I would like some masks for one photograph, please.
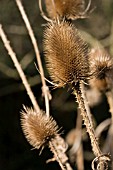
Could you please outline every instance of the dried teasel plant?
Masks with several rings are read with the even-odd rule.
[[[77,29],[71,24],[65,21],[61,21],[57,20],[49,24],[45,31],[44,38],[44,49],[47,66],[48,69],[51,77],[54,83],[56,83],[59,87],[63,87],[66,85],[72,86],[73,92],[77,99],[78,105],[80,109],[82,117],[83,117],[84,123],[91,139],[92,149],[99,163],[98,162],[98,167],[102,164],[106,166],[108,160],[109,160],[108,156],[103,155],[99,147],[98,142],[95,135],[94,128],[92,122],[88,105],[86,101],[83,82],[89,77],[89,67],[88,62],[89,58],[88,54],[89,54],[87,45],[80,35]]]
[[[1,23],[0,26],[0,36],[4,44],[4,45],[8,52],[19,74],[25,88],[28,94],[33,105],[34,109],[24,108],[25,110],[23,111],[22,118],[23,125],[22,125],[26,136],[31,145],[36,148],[43,149],[45,145],[49,143],[49,146],[54,155],[54,161],[57,161],[59,164],[62,170],[73,170],[68,162],[68,158],[65,152],[66,152],[67,148],[65,142],[63,138],[62,139],[58,133],[57,134],[58,130],[57,127],[58,127],[56,122],[46,113],[44,116],[44,114],[40,109],[40,108],[30,87],[25,75],[19,63],[16,55],[11,46],[3,29]],[[18,0],[18,4],[21,10],[23,18],[26,18],[27,21],[26,21],[29,26],[29,21],[24,11],[24,8],[22,7],[21,0]],[[39,130],[41,127],[42,126],[47,129],[44,129],[40,132]],[[32,28],[28,26],[29,27],[29,31],[32,32]],[[35,42],[35,47],[38,48],[37,44]],[[55,135],[55,138],[52,138],[52,134]],[[44,121],[40,125],[40,120]],[[32,33],[32,38],[35,39],[35,38]],[[52,140],[50,143],[49,139]],[[35,115],[38,114],[39,112],[39,115]],[[36,120],[34,119],[37,118]],[[29,123],[28,121],[29,118]],[[37,119],[37,124],[36,122]],[[33,123],[34,120],[34,125]],[[50,132],[49,130],[50,127]],[[26,125],[26,129],[25,127]],[[36,135],[35,133],[36,131]],[[61,149],[62,147],[62,151]]]
[[[58,87],[62,87],[66,85],[67,84],[76,84],[80,80],[85,80],[86,77],[88,77],[88,68],[89,70],[88,61],[88,45],[84,42],[79,33],[77,29],[71,24],[65,21],[56,21],[51,23],[50,23],[46,29],[44,35],[44,48],[46,59],[47,68],[54,83],[58,85]]]
[[[86,9],[85,8],[85,1],[83,0],[45,0],[46,8],[48,14],[50,18],[54,19],[58,17],[56,16],[64,17],[69,20],[72,19],[70,20],[74,20],[78,18],[84,18],[86,13],[89,9],[91,2],[90,0],[89,3]]]
[[[90,82],[91,86],[95,86],[99,91],[104,92],[107,98],[107,99],[109,106],[109,110],[111,114],[111,123],[107,136],[104,146],[103,151],[111,153],[111,157],[113,162],[113,149],[112,145],[113,133],[113,58],[103,49],[92,49],[90,56],[91,58],[90,62],[91,60],[90,68],[94,73],[94,77]]]
[[[21,123],[24,134],[29,143],[36,149],[41,149],[41,152],[44,148],[44,147],[48,146],[53,153],[54,155],[54,159],[47,161],[57,161],[59,164],[62,170],[73,170],[68,162],[68,158],[66,154],[65,153],[67,149],[66,143],[64,141],[60,136],[59,133],[58,135],[59,129],[57,123],[51,116],[47,117],[45,113],[42,111],[41,111],[38,113],[33,109],[24,106],[24,110],[21,113]]]
[[[96,49],[92,49],[90,53],[90,69],[93,75],[93,77],[90,81],[90,83],[92,87],[96,87],[99,91],[105,91],[103,92],[110,90],[113,86],[113,60],[111,56],[103,49],[98,49],[98,48]]]
[[[42,148],[42,149],[47,145],[48,145],[51,140],[58,134],[59,129],[57,124],[55,120],[54,121],[52,117],[47,117],[45,113],[42,111],[39,112],[41,113],[38,113],[31,108],[28,108],[24,106],[24,110],[21,113],[21,123],[23,131],[28,141],[35,149],[39,149]]]

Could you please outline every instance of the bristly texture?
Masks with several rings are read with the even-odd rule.
[[[71,20],[78,18],[82,15],[85,9],[85,4],[84,0],[45,0],[46,7],[49,17],[53,19],[54,18],[55,18],[59,15],[61,17],[66,17],[68,19],[73,19]]]
[[[113,85],[113,60],[109,54],[107,54],[107,52],[105,50],[101,49],[92,49],[91,53],[90,54],[90,69],[94,78],[91,81],[91,85],[97,88],[101,91],[105,91],[110,89]]]
[[[54,83],[58,84],[58,87],[62,87],[67,84],[73,84],[74,82],[75,86],[77,82],[81,80],[85,80],[88,76],[89,67],[88,62],[88,46],[81,37],[76,28],[71,24],[65,21],[60,22],[56,21],[54,22],[49,24],[45,31],[44,38],[44,50],[46,59],[47,67],[49,71],[51,77]]]
[[[25,135],[25,136],[29,142],[33,147],[37,149],[42,148],[44,148],[49,142],[50,141],[57,135],[58,131],[58,127],[56,121],[51,117],[48,118],[43,112],[37,113],[31,108],[25,108],[21,113],[21,123],[23,131]]]

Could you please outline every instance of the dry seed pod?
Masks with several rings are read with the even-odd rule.
[[[95,87],[101,91],[105,91],[110,89],[113,85],[113,60],[110,56],[110,55],[106,54],[108,53],[102,49],[92,49],[91,53],[90,54],[90,69],[93,75],[94,75],[93,79],[90,80],[91,86]]]
[[[66,17],[68,19],[72,19],[72,20],[81,17],[79,16],[83,16],[82,15],[85,10],[85,4],[84,0],[45,0],[46,7],[49,17],[52,18],[52,19],[57,17],[58,14],[61,17]]]
[[[71,84],[76,86],[73,86],[73,94],[76,95],[77,100],[79,108],[80,108],[82,116],[91,140],[92,149],[96,157],[99,157],[99,163],[105,164],[108,160],[108,156],[103,156],[103,155],[100,149],[94,132],[94,128],[92,122],[89,109],[85,95],[84,90],[83,81],[90,75],[88,74],[89,68],[88,60],[89,58],[88,51],[88,47],[87,45],[81,37],[78,32],[76,28],[71,24],[65,21],[59,22],[61,21],[54,21],[49,24],[45,31],[44,40],[44,45],[47,64],[48,69],[52,78],[55,83],[58,83],[58,86],[61,87],[65,85],[66,84]],[[101,161],[104,157],[105,157],[104,162]]]
[[[48,118],[43,112],[37,113],[31,108],[25,108],[24,106],[24,111],[21,112],[21,123],[24,134],[28,141],[33,147],[37,149],[42,148],[48,144],[51,139],[52,139],[56,136],[58,131],[58,127],[56,121],[51,117]]]
[[[85,80],[88,75],[88,68],[89,70],[88,63],[88,47],[87,45],[81,37],[77,29],[71,24],[65,21],[60,22],[56,21],[57,22],[50,23],[46,29],[45,31],[44,38],[44,49],[46,58],[47,66],[48,69],[51,77],[55,84],[56,83],[57,83],[59,87],[63,87],[64,85],[69,84],[76,83],[81,80]]]

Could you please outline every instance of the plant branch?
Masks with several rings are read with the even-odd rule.
[[[38,64],[41,77],[42,83],[42,91],[45,98],[46,113],[48,117],[49,115],[49,99],[51,98],[50,95],[48,86],[46,84],[44,76],[44,73],[41,60],[40,57],[39,51],[35,36],[34,35],[32,28],[28,19],[27,14],[26,14],[23,6],[21,2],[21,0],[16,0],[16,3],[18,7],[24,21],[30,37],[33,45],[37,60]]]
[[[95,154],[97,163],[97,167],[100,167],[98,166],[103,167],[105,164],[105,166],[107,165],[107,161],[110,161],[109,156],[107,156],[103,154],[102,153],[99,147],[97,139],[95,135],[95,133],[93,125],[91,122],[92,122],[91,117],[89,118],[90,115],[89,114],[88,106],[84,90],[84,87],[83,82],[80,82],[78,85],[78,89],[75,90],[74,93],[76,96],[79,107],[80,108],[82,117],[83,117],[84,123],[86,127],[88,133],[91,140],[92,149],[94,154]],[[94,161],[93,162],[94,164]]]
[[[20,78],[21,78],[24,85],[28,94],[33,105],[35,110],[37,111],[35,112],[40,112],[40,108],[39,107],[32,91],[29,85],[25,75],[21,67],[21,66],[18,61],[16,55],[12,49],[8,40],[3,29],[1,23],[0,26],[0,36],[4,44],[4,45],[8,52],[12,60],[13,61],[16,68],[20,76]]]
[[[89,134],[91,141],[93,151],[96,157],[97,155],[97,157],[100,156],[102,154],[98,145],[98,144],[95,134],[93,125],[91,121],[91,118],[89,114],[89,110],[88,109],[88,113],[87,115],[87,110],[88,106],[86,105],[88,105],[86,101],[86,97],[85,96],[82,81],[80,85],[79,85],[80,87],[76,91],[75,93],[79,107],[80,108],[82,117],[83,117],[84,123],[86,126],[87,131]]]
[[[64,140],[61,136],[60,138],[60,135],[58,135],[50,142],[49,143],[49,147],[53,153],[54,155],[55,160],[58,162],[62,170],[72,170],[72,169],[69,163],[68,162],[68,158],[65,152],[66,152],[67,148],[67,142],[66,144]]]

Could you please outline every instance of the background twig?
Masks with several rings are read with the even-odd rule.
[[[9,54],[14,63],[15,66],[21,78],[23,83],[30,98],[35,110],[38,112],[40,112],[40,109],[37,103],[33,93],[30,87],[23,71],[16,57],[16,55],[12,49],[7,38],[3,29],[2,30],[2,25],[0,25],[0,36]]]
[[[21,14],[24,21],[30,37],[34,48],[37,60],[37,61],[39,68],[40,73],[42,82],[42,91],[45,98],[46,113],[48,117],[49,115],[49,99],[51,98],[50,95],[48,86],[46,84],[44,77],[44,73],[41,61],[39,52],[37,43],[32,29],[30,23],[26,14],[23,6],[21,2],[21,0],[16,0],[16,2]]]

